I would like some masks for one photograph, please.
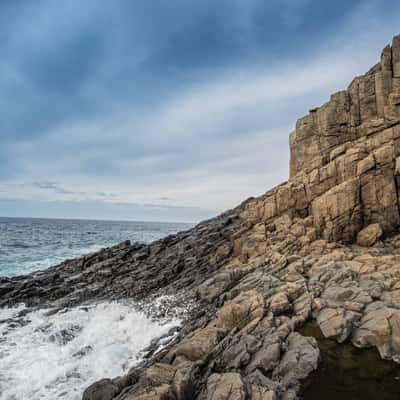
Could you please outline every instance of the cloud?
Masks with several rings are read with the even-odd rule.
[[[43,181],[41,182],[35,182],[31,185],[40,189],[49,190],[50,190],[60,194],[71,194],[72,192],[67,190],[62,187],[57,183],[55,182],[51,182]]]
[[[326,3],[307,1],[295,2],[283,1],[262,2],[253,0],[244,5],[242,1],[198,4],[176,1],[170,7],[158,2],[152,14],[147,5],[121,1],[118,6],[96,7],[97,1],[85,2],[84,13],[78,13],[73,1],[66,8],[61,30],[51,35],[57,24],[59,12],[54,7],[33,9],[33,20],[42,22],[41,29],[23,29],[29,13],[18,13],[21,33],[5,50],[5,61],[0,61],[0,89],[6,86],[10,101],[0,104],[7,119],[0,119],[0,160],[5,166],[0,173],[0,197],[12,197],[23,201],[98,202],[122,211],[122,204],[130,204],[142,210],[160,207],[165,215],[179,211],[201,215],[196,210],[205,209],[217,212],[235,205],[248,196],[260,194],[288,177],[288,135],[298,117],[327,100],[330,93],[345,88],[354,75],[362,73],[377,60],[378,53],[398,28],[400,5],[392,5],[390,9],[375,1],[342,3],[342,15]],[[22,52],[24,40],[32,49]],[[170,23],[179,20],[182,25]]]

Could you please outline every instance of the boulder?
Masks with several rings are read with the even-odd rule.
[[[285,292],[280,292],[272,296],[272,297],[270,301],[270,310],[276,315],[277,315],[286,311],[290,309],[290,303],[288,298]]]
[[[96,382],[87,388],[83,393],[82,400],[111,400],[119,393],[120,389],[112,380],[108,379],[103,379]]]
[[[246,394],[245,387],[239,373],[230,372],[219,374],[215,373],[210,376],[207,381],[206,396],[206,400],[245,400]]]
[[[152,387],[144,388],[133,394],[127,396],[123,400],[175,400],[174,394],[170,385],[166,384],[161,385],[156,387]]]
[[[360,231],[357,235],[357,242],[360,246],[364,246],[366,247],[374,245],[376,242],[381,236],[383,232],[379,224],[378,223],[374,223],[369,225]]]
[[[163,384],[170,384],[173,380],[177,372],[177,368],[168,364],[156,363],[148,368],[145,373],[145,377],[152,385],[157,386]]]
[[[272,371],[279,363],[281,355],[281,344],[279,338],[275,337],[272,335],[265,338],[262,346],[253,357],[251,362],[246,369],[247,372],[252,372],[256,370],[260,370],[266,372]]]
[[[319,314],[317,318],[317,322],[323,334],[327,338],[335,338],[339,342],[345,341],[351,332],[353,322],[357,317],[356,313],[339,308],[335,309],[331,308],[324,308]]]
[[[264,314],[264,299],[262,295],[254,289],[241,293],[231,301],[227,302],[222,308],[219,313],[217,322],[217,326],[223,329],[230,330],[234,328],[240,329],[244,328],[247,324],[256,319],[261,319]]]
[[[191,361],[200,361],[205,360],[214,348],[223,337],[223,331],[217,327],[211,326],[206,327],[196,331],[190,336],[182,341],[177,348],[175,352],[176,356],[183,356],[187,359]]]
[[[233,369],[237,370],[246,366],[249,362],[252,356],[261,346],[262,342],[252,335],[245,334],[241,336],[235,336],[234,338],[223,352],[221,356],[221,360],[219,364],[224,368],[229,369]]]
[[[286,387],[297,384],[300,380],[305,378],[313,371],[317,368],[319,357],[319,349],[315,338],[311,337],[305,337],[295,331],[289,334],[287,341],[287,349],[282,358],[279,364],[275,369],[272,376],[278,377],[282,379]]]
[[[400,362],[400,310],[384,306],[384,307],[377,306],[380,307],[371,311],[367,310],[367,312],[361,320],[359,328],[355,330],[352,339],[353,344],[359,347],[369,347],[373,346],[377,348],[382,358],[389,359]]]

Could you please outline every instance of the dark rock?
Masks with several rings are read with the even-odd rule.
[[[120,389],[117,385],[114,384],[112,380],[108,379],[103,379],[96,382],[87,388],[83,393],[82,400],[111,400],[119,393]]]

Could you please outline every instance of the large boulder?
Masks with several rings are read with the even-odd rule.
[[[357,243],[361,246],[366,246],[366,247],[374,245],[376,242],[381,236],[383,232],[379,224],[375,223],[376,224],[371,224],[369,225],[365,228],[360,231],[357,236]]]
[[[302,379],[306,378],[309,374],[317,368],[319,357],[319,350],[316,339],[312,337],[305,337],[296,332],[292,332],[288,337],[287,342],[287,349],[279,364],[275,369],[273,375],[278,378],[281,378],[285,386],[288,387],[295,385]]]
[[[323,334],[327,338],[335,338],[338,342],[342,342],[346,340],[351,332],[353,321],[357,318],[357,314],[351,311],[346,311],[340,308],[324,308],[319,314],[317,318],[317,322]]]
[[[359,347],[377,347],[378,350],[382,358],[396,360],[394,361],[400,362],[400,310],[384,306],[372,304],[367,311],[363,318],[361,319],[359,328],[355,330],[352,339],[353,344]]]

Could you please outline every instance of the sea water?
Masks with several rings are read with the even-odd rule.
[[[0,218],[0,276],[12,276],[29,273],[36,270],[45,269],[66,259],[77,257],[83,254],[93,252],[105,247],[111,246],[128,239],[147,243],[176,232],[190,228],[191,224],[158,222],[135,222],[80,220],[13,218]]]
[[[179,316],[187,310],[176,310],[173,317],[161,319],[152,318],[134,303],[127,302],[105,302],[52,312],[48,309],[28,310],[23,304],[9,308],[0,308],[0,400],[56,400],[80,400],[84,389],[97,380],[122,375],[141,360],[144,350],[155,339],[163,336],[162,343],[168,342],[168,332],[181,323]],[[14,276],[49,267],[65,260],[115,244],[128,239],[132,241],[149,242],[180,230],[188,229],[191,225],[176,223],[95,221],[75,220],[0,218],[0,276]],[[148,310],[160,309],[165,302],[158,301],[148,305]]]

